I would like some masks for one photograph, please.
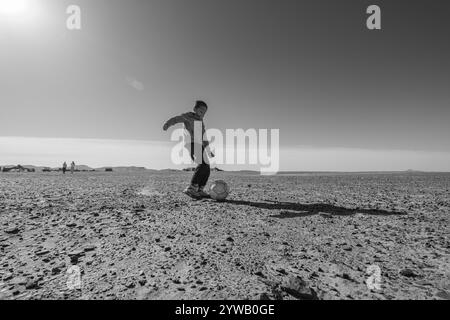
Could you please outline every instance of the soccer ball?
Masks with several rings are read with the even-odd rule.
[[[221,180],[217,180],[211,185],[210,190],[210,195],[212,199],[217,200],[224,200],[228,195],[230,191],[229,187],[228,186],[225,181]]]

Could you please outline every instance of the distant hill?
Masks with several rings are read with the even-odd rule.
[[[162,170],[158,170],[158,172],[178,172],[182,170],[177,169],[160,169]]]
[[[20,165],[25,168],[31,169],[35,169],[37,171],[43,169],[44,167],[37,166],[31,165],[25,165],[18,164],[14,165],[0,165],[1,168],[6,167],[6,168],[11,167],[15,167],[19,165]]]
[[[152,171],[157,171],[155,170],[148,169],[144,167],[130,166],[119,166],[115,167],[107,166],[105,167],[95,168],[96,171],[104,171],[108,168],[112,168],[112,171],[115,172],[133,172]]]
[[[86,165],[75,165],[75,170],[84,171],[89,171],[94,170],[94,169]],[[70,165],[69,163],[67,169],[71,170],[70,169]]]
[[[112,172],[132,172],[153,171],[158,171],[156,170],[148,169],[144,167],[130,166],[107,167],[93,168],[89,166],[85,165],[75,165],[75,171],[94,171],[105,172],[105,168],[112,168]],[[20,165],[24,168],[33,169],[37,172],[48,171],[58,171],[62,169],[62,166],[58,167],[39,166],[29,165]],[[8,168],[15,167],[18,165],[0,165],[0,168]],[[69,163],[66,169],[70,171],[70,165]]]

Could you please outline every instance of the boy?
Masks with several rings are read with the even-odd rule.
[[[188,112],[170,119],[164,124],[163,129],[165,131],[170,127],[178,123],[183,123],[185,128],[188,132],[191,140],[186,142],[186,147],[190,152],[191,159],[197,164],[191,183],[183,192],[189,196],[196,199],[204,198],[209,196],[204,190],[210,175],[210,167],[208,158],[205,152],[206,149],[212,158],[215,155],[208,149],[209,142],[204,139],[205,128],[203,121],[204,116],[208,108],[207,104],[203,101],[196,101],[194,108],[194,112]],[[202,132],[202,136],[200,137],[194,135],[194,125],[196,121],[201,122]]]

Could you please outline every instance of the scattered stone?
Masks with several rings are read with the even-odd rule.
[[[400,270],[400,275],[407,277],[412,278],[418,277],[418,273],[417,275],[412,269],[407,268]]]
[[[61,268],[59,267],[53,267],[51,270],[51,274],[54,275],[59,274],[61,272]]]
[[[48,250],[41,250],[34,253],[39,256],[47,254],[51,251]]]
[[[12,285],[23,285],[27,284],[28,280],[26,277],[22,277],[21,276],[13,278],[10,282]]]
[[[79,257],[83,255],[84,255],[84,251],[82,250],[74,250],[69,252],[68,251],[68,256],[71,257]]]
[[[20,294],[21,292],[22,291],[18,288],[17,288],[11,293],[15,296],[16,296]]]
[[[281,268],[277,268],[276,271],[282,274],[287,275],[287,273],[285,269]]]
[[[164,250],[166,252],[170,251],[171,249],[171,247],[165,247]]]
[[[137,300],[148,300],[150,295],[152,291],[152,289],[147,287],[142,287],[137,290]]]
[[[142,286],[144,286],[147,282],[148,281],[144,278],[141,279],[137,282]]]
[[[297,276],[290,276],[285,278],[281,287],[282,290],[298,299],[307,300],[318,300],[318,297],[316,293],[313,289],[309,287],[308,283],[299,277]]]
[[[318,215],[324,218],[333,218],[332,214],[323,212],[319,212],[319,213]]]
[[[33,279],[32,279],[28,281],[25,286],[27,290],[33,289],[37,289],[39,287],[38,283],[39,282]]]
[[[269,293],[261,293],[259,297],[259,300],[271,300],[268,294]]]
[[[68,253],[68,254],[70,258],[72,264],[77,264],[79,260],[80,257],[84,255],[84,251],[80,250],[75,250]]]
[[[10,227],[5,230],[6,233],[11,234],[16,234],[20,231],[18,227],[14,226]]]
[[[7,281],[13,278],[13,274],[11,273],[7,273],[3,275],[3,281]]]
[[[83,248],[83,251],[87,252],[92,251],[96,249],[96,246],[92,244],[87,244],[89,245],[85,245]]]
[[[350,275],[346,273],[343,273],[342,276],[343,279],[351,281],[355,281],[350,277]]]
[[[448,293],[448,292],[444,290],[441,290],[435,295],[439,298],[446,300],[450,300],[450,293]]]
[[[110,268],[109,270],[108,268],[108,273],[113,276],[117,275],[117,270],[114,268]]]
[[[265,278],[266,276],[261,272],[263,271],[258,271],[254,273],[255,275]]]

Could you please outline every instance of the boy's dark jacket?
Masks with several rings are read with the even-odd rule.
[[[183,123],[185,128],[189,134],[191,138],[191,142],[194,143],[196,142],[201,143],[205,146],[209,144],[205,136],[205,126],[203,121],[196,113],[192,112],[188,112],[181,115],[172,118],[167,121],[167,125],[171,126],[178,123]],[[201,122],[202,128],[202,136],[200,137],[194,137],[194,123],[197,121]]]

